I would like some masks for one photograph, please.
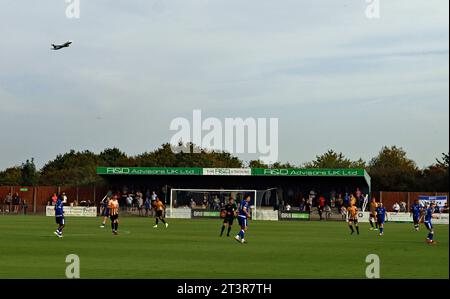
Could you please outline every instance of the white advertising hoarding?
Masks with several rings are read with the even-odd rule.
[[[64,216],[73,217],[96,217],[97,215],[97,208],[95,207],[76,207],[66,206],[68,207],[64,207]],[[54,206],[46,206],[46,216],[55,216],[55,213]]]

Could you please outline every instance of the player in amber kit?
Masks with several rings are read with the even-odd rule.
[[[348,213],[348,224],[352,235],[354,232],[354,230],[353,226],[354,226],[356,230],[358,235],[359,235],[358,218],[358,210],[356,206],[354,205],[352,205],[347,209]]]
[[[378,230],[378,223],[376,219],[376,210],[378,206],[378,205],[375,198],[372,198],[372,200],[370,204],[370,212],[369,221],[371,226],[370,230]],[[374,226],[374,222],[375,224],[375,229]]]
[[[118,228],[119,220],[118,222],[119,212],[119,204],[117,199],[117,195],[114,195],[110,200],[108,204],[109,209],[109,213],[111,222],[112,232],[115,235],[119,234],[118,233]]]
[[[153,228],[157,228],[158,226],[158,222],[160,221],[164,223],[166,228],[168,227],[168,223],[164,220],[163,213],[165,211],[165,207],[161,200],[157,197],[154,203],[154,207],[156,212],[156,223],[153,227]]]

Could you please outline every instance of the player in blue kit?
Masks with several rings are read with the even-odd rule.
[[[433,240],[434,234],[434,232],[432,224],[433,213],[434,213],[436,205],[435,203],[431,203],[429,207],[427,208],[425,213],[424,224],[428,231],[429,232],[427,237],[426,242],[429,244],[435,244],[437,243]]]
[[[381,237],[384,233],[384,224],[387,217],[386,210],[383,206],[384,205],[380,202],[376,210],[377,223],[378,223],[380,233],[379,234]]]
[[[56,202],[55,207],[55,214],[56,222],[58,225],[58,229],[53,233],[60,238],[62,238],[63,237],[62,232],[65,225],[64,213],[63,206],[63,201],[61,197],[59,196]]]
[[[413,217],[414,229],[417,231],[419,231],[419,225],[422,212],[422,207],[420,204],[419,200],[415,200],[415,201],[411,209],[412,217]]]
[[[235,236],[235,240],[238,242],[242,243],[246,243],[245,239],[245,232],[247,231],[248,227],[248,219],[251,218],[250,211],[250,204],[251,196],[247,195],[244,200],[241,201],[239,208],[238,218],[238,222],[241,228],[240,232]]]

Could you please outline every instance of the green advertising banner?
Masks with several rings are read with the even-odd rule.
[[[178,168],[174,167],[170,168],[154,167],[97,167],[97,174],[102,175],[197,175],[234,176],[302,176],[331,177],[365,177],[368,181],[370,178],[364,169],[284,169],[244,168],[240,169],[232,168]]]
[[[339,177],[360,176],[365,177],[365,169],[271,169],[253,168],[252,171],[252,175],[257,176],[326,176]]]
[[[202,175],[203,173],[202,168],[164,168],[142,167],[97,167],[97,174],[102,175]]]
[[[310,218],[310,214],[305,212],[284,211],[280,211],[279,214],[279,220],[309,220]]]
[[[211,218],[220,218],[220,211],[210,211],[197,209],[193,209],[191,210],[192,214],[192,218],[204,218],[202,217]]]

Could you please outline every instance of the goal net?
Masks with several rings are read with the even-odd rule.
[[[193,217],[218,217],[222,208],[227,204],[230,198],[234,199],[237,205],[249,194],[251,198],[250,204],[252,219],[264,219],[263,215],[268,210],[273,211],[280,201],[278,188],[271,188],[263,190],[237,189],[187,189],[173,188],[170,192],[170,205],[169,207],[170,215],[174,215],[174,210],[177,210],[178,215],[184,218],[188,216],[184,214],[189,211],[190,207]]]
[[[248,194],[251,198],[250,204],[252,215],[256,214],[256,200],[258,192],[257,190],[241,190],[219,189],[181,189],[173,188],[170,193],[170,210],[172,215],[173,209],[184,208],[190,208],[194,210],[216,211],[219,212],[228,202],[230,198],[233,198],[238,205]]]

